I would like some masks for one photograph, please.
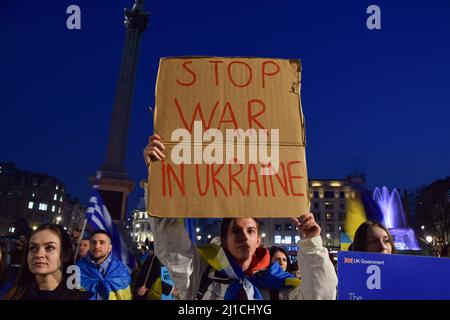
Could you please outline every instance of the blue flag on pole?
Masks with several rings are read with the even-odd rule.
[[[112,245],[112,255],[114,256],[124,263],[127,267],[132,267],[132,260],[130,259],[127,247],[119,232],[114,224],[113,225],[112,219],[99,193],[97,183],[93,187],[92,194],[90,198],[86,214],[86,218],[89,225],[95,230],[103,230],[107,232],[111,237]]]

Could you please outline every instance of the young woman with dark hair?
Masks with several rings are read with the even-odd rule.
[[[389,231],[384,225],[379,222],[373,220],[369,220],[360,225],[355,233],[354,240],[351,246],[351,251],[368,252],[379,253],[392,254],[396,252],[392,236]]]
[[[29,241],[26,245],[22,264],[17,277],[12,287],[2,299],[9,300],[87,300],[91,297],[90,293],[69,289],[66,282],[67,278],[67,267],[72,263],[73,253],[71,240],[68,234],[61,226],[54,224],[43,224],[36,229],[32,234]]]
[[[281,247],[277,246],[272,246],[269,251],[271,260],[271,263],[275,263],[275,262],[279,263],[280,267],[285,271],[291,272],[289,257],[285,249]]]

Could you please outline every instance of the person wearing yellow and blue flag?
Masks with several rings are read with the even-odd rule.
[[[329,256],[327,248],[323,247],[320,227],[316,222],[312,213],[306,213],[299,218],[291,218],[298,227],[300,238],[297,260],[302,274],[301,280],[282,270],[277,261],[271,264],[269,250],[260,246],[261,242],[261,230],[258,220],[254,218],[223,218],[220,233],[220,245],[211,244],[200,248],[195,247],[187,231],[177,218],[164,218],[150,217],[150,223],[154,238],[155,254],[169,271],[180,299],[227,300],[256,300],[272,298],[270,294],[271,290],[278,290],[278,299],[300,300],[307,299],[336,299],[337,276]],[[163,159],[164,146],[157,135],[153,135],[143,152],[146,163]]]
[[[131,276],[125,264],[113,255],[111,254],[112,248],[111,239],[108,233],[103,230],[96,230],[90,235],[89,254],[78,262],[77,264],[80,269],[80,280],[81,290],[94,293],[93,300],[131,300],[132,296],[130,287],[131,283]]]
[[[181,299],[224,300],[250,300],[273,299],[270,293],[274,290],[278,291],[278,299],[282,300],[325,299],[336,299],[337,277],[329,257],[327,249],[323,247],[320,235],[320,228],[315,221],[312,214],[307,214],[296,220],[302,239],[299,244],[298,260],[300,270],[302,270],[302,280],[298,279],[288,272],[282,270],[278,262],[270,263],[270,257],[269,250],[260,246],[260,229],[258,220],[253,218],[231,218],[223,219],[221,230],[221,245],[211,244],[197,248],[192,244],[186,231],[176,218],[150,218],[150,223],[154,236],[155,252],[158,257],[166,266],[170,272]]]
[[[109,236],[112,246],[112,250],[111,254],[126,265],[130,271],[134,269],[134,260],[132,259],[132,255],[129,251],[118,229],[114,224],[111,216],[98,190],[98,182],[101,177],[101,173],[100,170],[97,174],[92,190],[85,216],[82,232],[82,235],[87,224],[94,230],[104,230]],[[75,260],[77,257],[76,253]]]

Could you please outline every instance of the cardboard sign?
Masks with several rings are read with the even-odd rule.
[[[393,300],[406,299],[410,300],[421,299],[450,299],[450,259],[396,254],[391,255],[355,252],[338,252],[338,300],[377,300],[386,299]]]
[[[166,160],[152,163],[149,168],[149,213],[156,216],[177,217],[296,217],[309,212],[309,200],[305,150],[305,136],[304,123],[300,100],[300,61],[263,58],[246,58],[189,57],[185,58],[163,58],[160,62],[156,88],[156,103],[154,123],[155,130],[166,147]]]

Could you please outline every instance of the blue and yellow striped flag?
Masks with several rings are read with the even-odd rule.
[[[372,198],[369,191],[365,189],[359,189],[355,198],[347,198],[347,209],[344,230],[341,231],[341,250],[347,250],[349,245],[353,241],[356,231],[361,224],[369,220],[373,220],[383,222],[383,216],[381,210],[376,202]]]

